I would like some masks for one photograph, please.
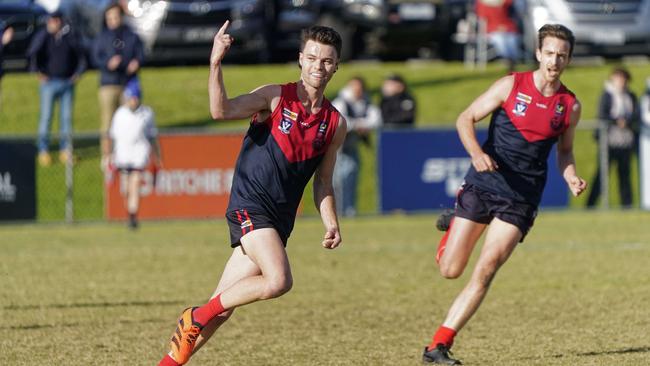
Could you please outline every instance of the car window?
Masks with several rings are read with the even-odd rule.
[[[27,0],[0,0],[0,4],[3,5],[9,5],[22,4],[26,4],[30,2]]]

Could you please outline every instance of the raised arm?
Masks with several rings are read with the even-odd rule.
[[[333,172],[336,161],[337,152],[344,141],[347,130],[346,122],[344,118],[340,117],[339,124],[333,140],[315,173],[313,183],[314,202],[320,214],[326,230],[322,244],[324,248],[331,249],[335,249],[342,242],[336,210],[332,181]]]
[[[230,21],[226,21],[216,34],[214,38],[210,61],[209,86],[208,84],[210,112],[212,118],[216,120],[230,120],[247,118],[258,112],[271,111],[275,105],[279,102],[279,96],[281,92],[279,85],[267,85],[260,87],[248,94],[241,95],[232,99],[228,98],[223,81],[222,68],[221,63],[232,43],[233,39],[226,31]]]
[[[490,172],[495,171],[498,167],[495,161],[483,151],[477,139],[474,124],[483,119],[499,107],[507,98],[514,84],[514,76],[509,75],[498,80],[486,91],[472,102],[469,107],[460,114],[456,122],[456,126],[460,139],[471,158],[474,168],[479,172]]]
[[[570,119],[570,126],[559,138],[557,149],[558,168],[567,183],[568,186],[574,196],[577,196],[584,192],[587,187],[586,181],[578,176],[573,152],[573,143],[575,134],[575,130],[580,118],[581,112],[581,104],[577,100],[572,109]]]

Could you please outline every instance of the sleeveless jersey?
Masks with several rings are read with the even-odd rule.
[[[486,191],[495,193],[522,202],[538,205],[546,182],[547,172],[547,161],[551,148],[558,138],[570,125],[570,114],[576,101],[575,95],[562,84],[559,89],[553,96],[546,97],[539,92],[534,83],[532,72],[514,73],[514,85],[507,99],[492,115],[489,128],[488,138],[483,145],[484,152],[492,157],[499,165],[494,173],[479,173],[471,166],[465,178],[465,182],[477,186]]]
[[[308,114],[298,98],[296,82],[283,85],[279,104],[265,121],[257,121],[257,114],[252,117],[251,124],[243,142],[234,173],[228,211],[243,209],[268,215],[278,225],[277,230],[288,236],[292,230],[297,210],[305,187],[323,158],[333,138],[338,125],[340,114],[327,99],[323,98],[322,106],[318,114]]]

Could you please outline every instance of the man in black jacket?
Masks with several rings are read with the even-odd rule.
[[[39,152],[38,159],[40,164],[46,166],[51,164],[51,158],[49,154],[49,133],[55,101],[59,99],[60,107],[60,161],[65,163],[72,158],[70,140],[72,132],[72,118],[74,87],[76,82],[85,70],[87,66],[83,50],[78,39],[69,24],[64,24],[61,12],[53,12],[48,17],[46,27],[34,36],[27,53],[30,60],[32,70],[37,71],[40,82],[40,111],[37,146]]]
[[[632,156],[636,150],[639,128],[639,109],[636,95],[629,88],[630,73],[627,69],[618,67],[611,72],[600,98],[598,109],[598,119],[607,126],[607,141],[609,164],[616,162],[619,181],[619,191],[622,208],[630,208],[632,204],[631,161]],[[600,165],[593,179],[593,188],[589,195],[587,203],[588,208],[594,207],[601,193]],[[598,132],[595,137],[599,138]]]
[[[124,87],[129,80],[136,76],[144,60],[144,52],[142,43],[139,37],[123,23],[124,9],[117,3],[112,3],[104,12],[104,28],[95,41],[93,55],[95,64],[100,71],[99,103],[101,124],[100,129],[102,151],[106,151],[105,147],[108,143],[108,132],[113,114],[119,106]],[[108,156],[102,156],[103,169],[108,161]]]
[[[405,81],[398,75],[394,74],[387,77],[384,81],[381,89],[382,95],[380,105],[384,127],[391,128],[413,127],[415,119],[416,109],[416,104],[415,100],[408,91]]]

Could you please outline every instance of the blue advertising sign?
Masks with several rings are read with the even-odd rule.
[[[35,173],[35,159],[36,149],[33,143],[15,142],[0,142],[0,220],[20,220],[27,219],[32,220],[36,218],[36,196]]]
[[[456,130],[394,130],[381,132],[378,149],[378,161],[380,192],[380,205],[382,213],[397,210],[412,211],[421,210],[436,210],[453,207],[456,193],[467,171],[471,165],[471,161],[458,137]],[[568,203],[568,192],[566,184],[557,169],[555,148],[549,156],[549,171],[545,191],[540,205],[548,207],[566,207]],[[487,130],[476,130],[478,141],[484,141],[487,137]]]

